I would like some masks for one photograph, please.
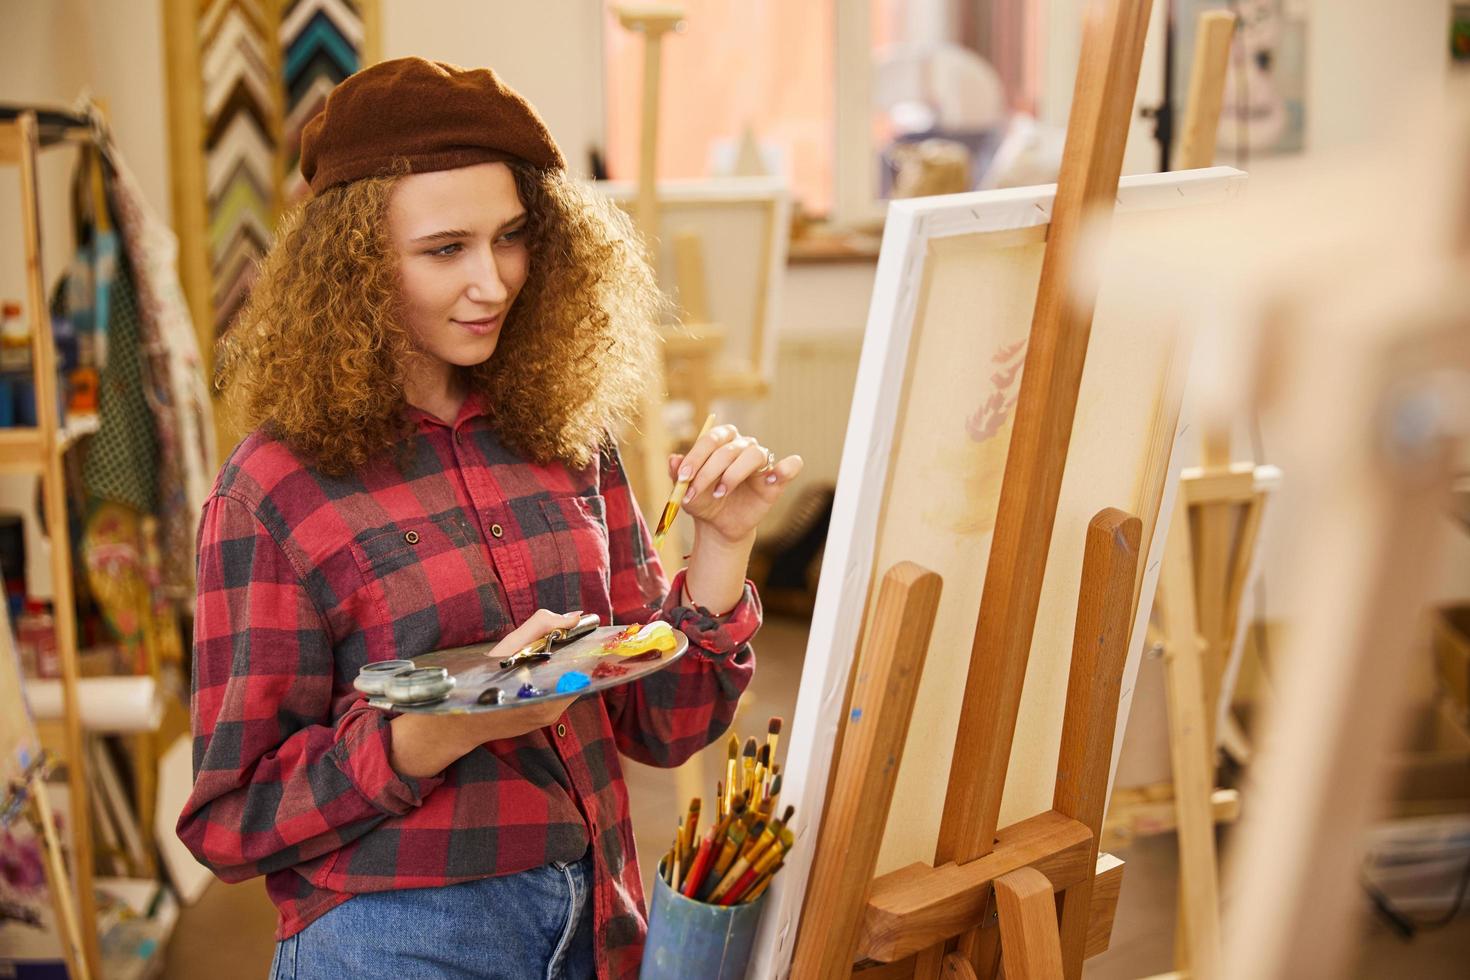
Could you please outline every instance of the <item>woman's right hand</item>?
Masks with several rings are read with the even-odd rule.
[[[492,740],[512,738],[552,724],[565,712],[577,695],[570,694],[563,697],[539,700],[518,708],[466,714],[401,714],[390,721],[391,737],[390,765],[401,775],[418,778],[436,775],[476,747]],[[575,625],[582,613],[558,614],[542,608],[500,641],[487,656],[491,660],[504,659],[556,629]]]

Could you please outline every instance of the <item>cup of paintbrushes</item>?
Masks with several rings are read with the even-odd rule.
[[[764,901],[763,892],[752,900],[724,906],[696,900],[676,892],[666,879],[665,868],[660,861],[659,873],[655,876],[649,918],[649,928],[640,973],[641,980],[686,980],[692,976],[712,980],[741,980],[745,977]],[[698,872],[700,860],[697,850],[691,870]]]

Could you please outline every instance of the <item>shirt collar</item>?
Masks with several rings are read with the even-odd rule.
[[[487,414],[486,399],[478,392],[471,392],[466,398],[452,423],[447,423],[442,419],[411,404],[406,404],[405,411],[407,418],[418,426],[438,426],[456,429],[471,419]]]

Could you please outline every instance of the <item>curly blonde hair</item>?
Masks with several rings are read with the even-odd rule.
[[[244,432],[261,426],[330,474],[344,474],[405,438],[411,430],[403,412],[405,369],[416,348],[403,322],[397,260],[389,235],[387,213],[397,175],[364,179],[328,189],[286,215],[247,304],[219,345],[216,378],[229,412]],[[561,173],[510,163],[528,222],[529,275],[504,324],[496,350],[487,362],[461,370],[469,391],[481,393],[504,443],[536,462],[564,461],[575,468],[588,464],[609,433],[634,416],[653,356],[658,356],[656,326],[669,310],[630,221],[621,210],[589,187]]]

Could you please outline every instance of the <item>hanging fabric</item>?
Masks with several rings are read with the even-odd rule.
[[[104,160],[107,196],[121,241],[135,295],[147,403],[152,413],[157,448],[155,513],[158,518],[159,586],[175,602],[193,603],[196,521],[210,488],[216,455],[214,419],[202,357],[177,272],[178,244],[171,230],[151,211],[106,128],[96,121]]]

